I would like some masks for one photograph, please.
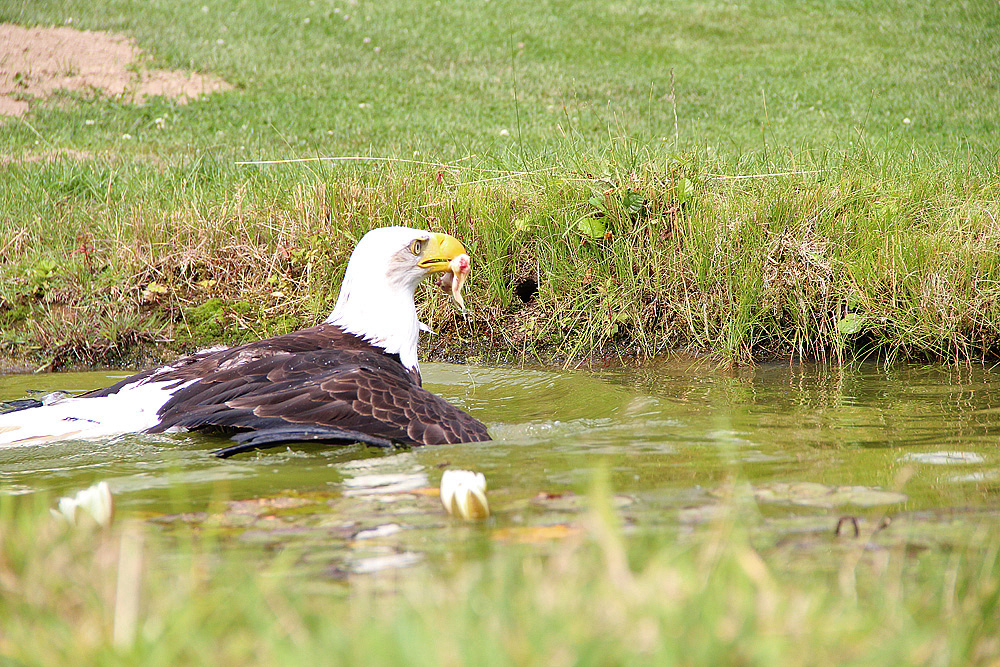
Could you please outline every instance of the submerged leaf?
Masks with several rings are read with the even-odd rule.
[[[492,539],[499,541],[521,544],[529,544],[542,543],[565,538],[582,532],[579,527],[568,524],[553,524],[551,525],[512,527],[499,529],[492,532]]]
[[[937,451],[933,452],[908,453],[899,458],[900,462],[908,462],[937,465],[975,464],[983,463],[985,459],[982,455],[974,452],[954,451]]]
[[[792,482],[767,484],[755,487],[754,494],[757,501],[783,503],[816,507],[834,507],[847,504],[865,507],[871,507],[905,502],[909,497],[903,493],[862,486],[832,486],[811,482]]]

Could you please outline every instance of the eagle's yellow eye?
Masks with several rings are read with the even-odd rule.
[[[423,249],[425,241],[421,239],[417,239],[412,242],[410,247],[411,251],[415,256],[419,256]]]

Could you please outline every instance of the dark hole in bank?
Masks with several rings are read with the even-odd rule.
[[[514,290],[515,296],[523,303],[529,303],[534,299],[538,292],[538,285],[536,280],[532,277],[528,277],[523,279],[515,285]]]

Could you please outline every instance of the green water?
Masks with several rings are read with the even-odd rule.
[[[999,506],[1000,472],[995,446],[1000,438],[1000,372],[980,367],[859,365],[846,368],[777,364],[726,372],[705,361],[663,360],[641,366],[567,371],[424,364],[424,385],[486,422],[495,440],[491,443],[420,448],[389,453],[362,447],[297,446],[219,460],[208,453],[227,441],[198,435],[124,436],[108,440],[0,450],[0,490],[7,494],[67,495],[103,479],[114,491],[118,517],[130,515],[160,522],[212,523],[231,529],[243,543],[301,543],[330,570],[346,566],[362,572],[371,558],[388,558],[388,566],[405,565],[440,547],[440,526],[454,525],[428,490],[436,486],[444,467],[473,469],[486,474],[493,515],[483,528],[500,536],[552,525],[570,527],[579,519],[597,471],[604,471],[623,520],[635,531],[682,531],[712,519],[717,509],[737,499],[748,523],[761,527],[774,542],[802,533],[830,535],[840,516],[893,517],[896,525],[947,521],[957,516],[991,520]],[[22,397],[29,390],[80,390],[105,386],[125,373],[88,373],[0,376],[0,400]]]

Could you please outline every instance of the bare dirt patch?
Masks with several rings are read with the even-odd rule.
[[[67,27],[45,28],[26,28],[11,24],[0,24],[0,116],[19,116],[28,112],[32,103],[62,90],[118,97],[130,103],[141,103],[149,96],[165,96],[183,102],[201,95],[233,88],[230,84],[216,77],[196,72],[185,72],[149,68],[149,60],[130,38],[102,31],[81,31]]]

